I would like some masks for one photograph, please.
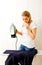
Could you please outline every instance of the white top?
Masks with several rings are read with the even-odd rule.
[[[22,44],[30,48],[36,47],[35,46],[35,45],[34,41],[29,34],[26,29],[25,26],[24,27],[23,25],[21,30],[23,34],[21,40],[21,44]],[[36,25],[33,21],[30,25],[31,30],[32,29],[36,27]]]

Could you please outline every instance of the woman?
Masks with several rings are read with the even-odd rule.
[[[37,28],[34,22],[32,21],[30,12],[26,11],[23,11],[22,14],[22,19],[24,22],[22,26],[22,31],[21,32],[17,30],[17,33],[21,35],[22,36],[22,40],[19,50],[28,50],[34,48],[35,46],[34,40],[36,37]]]

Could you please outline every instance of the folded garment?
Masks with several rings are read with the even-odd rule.
[[[24,51],[16,50],[7,50],[3,53],[9,53],[9,55],[5,62],[5,65],[20,65],[18,64],[20,61],[21,65],[32,65],[32,61],[34,57],[37,53],[37,50],[34,48],[28,51]]]

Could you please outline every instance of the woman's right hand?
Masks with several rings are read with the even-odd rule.
[[[21,32],[17,30],[16,29],[16,33],[22,35],[22,32]]]

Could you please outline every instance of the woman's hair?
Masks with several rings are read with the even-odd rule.
[[[30,24],[32,22],[31,15],[29,11],[23,11],[22,14],[22,16],[26,16],[30,18],[29,21]]]

